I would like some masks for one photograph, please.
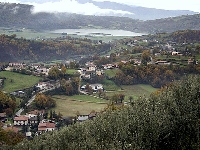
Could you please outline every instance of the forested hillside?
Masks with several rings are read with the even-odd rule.
[[[32,40],[28,40],[23,38],[18,39],[15,34],[9,36],[7,35],[0,35],[0,49],[1,53],[0,58],[1,61],[21,61],[25,60],[38,61],[46,61],[56,59],[65,59],[74,56],[83,55],[90,56],[96,53],[98,54],[102,53],[106,54],[115,43],[120,43],[119,41],[114,42],[110,43],[105,43],[99,44],[98,41],[93,41],[89,39],[81,39],[73,38],[69,36],[65,36],[61,38],[55,39],[43,40],[36,41]],[[147,35],[140,38],[142,39],[146,39],[150,40],[159,38],[163,41],[173,41],[179,43],[196,43],[200,42],[200,31],[196,30],[184,30],[180,31],[174,32],[170,34],[164,34]],[[127,42],[129,39],[125,40],[121,40]],[[125,44],[123,42],[120,44]],[[141,52],[145,49],[143,48]],[[123,80],[124,82],[127,80]]]
[[[113,29],[120,29],[144,33],[170,32],[179,30],[194,29],[199,30],[200,28],[199,24],[200,24],[199,14],[193,15],[189,15],[177,17],[173,17],[162,19],[153,20],[145,21],[136,20],[126,17],[104,16],[91,16],[75,14],[65,13],[50,13],[44,12],[36,13],[32,13],[33,6],[29,5],[9,3],[0,3],[0,27],[10,27],[27,28],[31,28],[37,30],[45,30],[67,28],[69,29],[74,28],[74,29],[82,27],[88,27],[88,25],[92,25],[97,27]]]
[[[200,76],[189,76],[189,77],[170,85],[152,94],[150,98],[142,97],[132,103],[131,106],[127,106],[120,109],[112,109],[116,107],[108,107],[107,111],[100,115],[94,120],[75,124],[57,131],[46,133],[40,136],[36,137],[31,141],[26,140],[14,147],[14,149],[26,150],[55,149],[63,150],[70,149],[81,149],[86,150],[90,149],[103,150],[111,149],[144,150],[180,150],[184,149],[191,150],[199,150],[199,143],[200,141],[199,136],[200,132],[199,128],[200,126],[199,122],[200,118]]]
[[[8,35],[0,35],[0,52],[1,50],[0,60],[5,62],[12,61],[21,61],[25,60],[36,61],[46,61],[56,59],[65,59],[75,55],[91,55],[95,53],[99,53],[107,51],[110,49],[110,44],[102,43],[103,44],[93,43],[91,40],[87,39],[76,39],[69,37],[64,38],[61,40],[54,41],[54,40],[39,41],[27,40],[22,38],[18,39],[14,37],[16,37],[16,35],[6,36]]]

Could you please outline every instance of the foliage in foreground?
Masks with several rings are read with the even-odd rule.
[[[23,141],[13,148],[22,150],[27,149],[31,150],[54,149],[64,150],[69,149],[93,149],[100,150],[107,149],[152,150],[154,149],[159,150],[173,150],[182,149],[198,150],[200,141],[199,137],[200,103],[200,76],[191,76],[172,85],[170,85],[152,94],[149,98],[141,97],[130,106],[115,110],[115,111],[110,110],[99,116],[93,121],[89,121],[82,123],[77,123],[69,127],[66,127],[58,131],[47,133],[35,138],[31,141]]]

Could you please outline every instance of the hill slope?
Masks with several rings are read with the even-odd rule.
[[[153,94],[149,99],[141,98],[134,102],[131,107],[126,107],[120,110],[111,111],[112,109],[97,117],[94,121],[90,121],[82,123],[76,123],[76,124],[62,129],[58,131],[50,132],[34,138],[32,141],[25,141],[17,145],[14,149],[27,149],[31,150],[48,149],[57,149],[61,150],[68,149],[79,149],[83,150],[90,149],[102,150],[113,149],[127,149],[150,150],[154,149],[159,150],[166,150],[189,149],[198,150],[199,135],[199,129],[200,109],[199,105],[200,101],[200,96],[199,92],[200,88],[200,76],[191,76],[187,79],[185,79],[175,84],[165,88]]]
[[[146,33],[167,32],[171,32],[179,30],[192,29],[200,30],[200,23],[199,14],[193,15],[189,15],[177,17],[172,17],[164,19],[151,20],[147,21],[136,20],[126,17],[102,16],[94,16],[65,13],[48,13],[44,12],[33,14],[31,13],[34,6],[28,5],[20,4],[0,3],[0,13],[3,15],[0,15],[0,27],[20,27],[31,28],[37,30],[46,30],[66,28],[70,29],[73,28],[81,28],[88,27],[88,25],[92,25],[98,27],[113,29],[120,29],[138,32]]]

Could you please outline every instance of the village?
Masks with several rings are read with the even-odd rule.
[[[67,126],[74,123],[81,122],[86,120],[90,120],[94,118],[98,115],[98,112],[91,112],[90,114],[84,115],[80,114],[74,117],[63,117],[54,114],[52,117],[52,113],[49,120],[47,114],[49,113],[45,110],[34,110],[22,115],[20,114],[24,111],[22,107],[16,114],[13,118],[13,124],[6,124],[2,127],[6,130],[12,130],[15,132],[23,131],[27,138],[31,138],[45,132],[56,130],[61,126]],[[105,70],[113,69],[117,69],[119,63],[125,63],[129,62],[134,61],[134,65],[141,66],[141,58],[131,58],[128,60],[120,60],[120,62],[115,62],[101,65],[101,67],[97,67],[94,61],[89,61],[84,64],[84,67],[74,68],[76,70],[75,74],[78,74],[80,80],[90,80],[94,76],[100,76],[105,74]],[[51,63],[46,65],[42,63],[35,63],[29,64],[18,62],[10,62],[7,67],[2,69],[3,70],[18,72],[24,74],[37,76],[42,77],[47,77],[50,69],[56,67],[61,70],[60,63]],[[173,63],[176,64],[177,62],[173,62],[165,59],[168,57],[180,57],[183,55],[181,52],[175,51],[171,45],[167,43],[164,48],[168,50],[168,53],[164,59],[154,59],[162,55],[163,51],[157,52],[150,56],[150,61],[148,61],[148,64],[165,65],[169,65]],[[37,92],[43,92],[52,90],[60,87],[60,82],[57,80],[50,80],[48,81],[42,81],[34,86]],[[94,83],[89,85],[93,92],[97,92],[100,90],[105,91],[103,85],[99,83]],[[26,96],[26,92],[22,90],[10,92],[10,96],[11,95],[22,98]],[[79,92],[84,94],[88,94],[86,87],[88,85],[84,84],[79,86]],[[188,57],[186,64],[198,64],[198,61],[192,57]],[[8,119],[5,113],[0,113],[0,118],[1,122],[5,123]],[[70,61],[62,61],[63,65],[70,69]],[[129,42],[126,44],[130,47],[134,47],[134,42]],[[34,99],[30,100],[26,102],[25,106],[29,106]],[[4,79],[0,79],[0,86],[3,86]],[[114,55],[120,57],[120,54]],[[110,58],[109,54],[106,58]],[[77,62],[72,62],[74,64]]]

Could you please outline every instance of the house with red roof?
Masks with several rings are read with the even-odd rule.
[[[46,132],[55,130],[55,128],[56,124],[54,123],[46,122],[44,123],[39,123],[38,128],[38,132]]]
[[[17,126],[28,125],[28,120],[29,118],[25,116],[18,116],[20,117],[15,117],[14,120],[14,126]]]

